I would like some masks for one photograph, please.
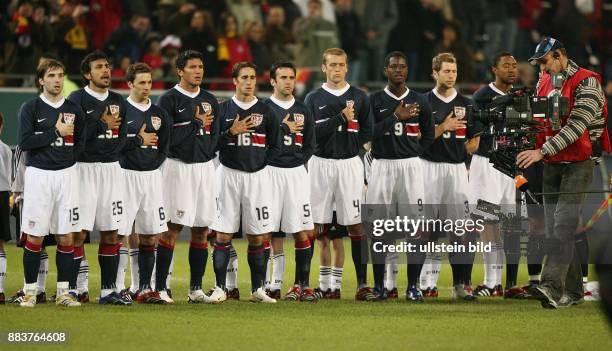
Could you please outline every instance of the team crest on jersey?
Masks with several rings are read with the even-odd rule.
[[[348,107],[352,107],[350,108],[354,107],[354,100],[346,100],[346,106]]]
[[[466,113],[466,108],[461,106],[455,106],[454,108],[454,112],[455,116],[459,119],[463,119],[465,117]]]
[[[263,115],[261,114],[255,113],[251,114],[251,115],[253,126],[258,126],[262,123],[263,119]]]
[[[210,103],[206,102],[202,102],[201,104],[202,108],[203,109],[206,114],[207,112],[207,114],[212,112],[212,107]]]
[[[113,114],[118,114],[119,112],[119,106],[117,105],[109,105],[109,110],[110,114],[115,115]]]
[[[294,118],[294,121],[298,123],[304,123],[304,119],[305,119],[303,114],[299,114],[295,113],[293,114]]]
[[[152,116],[151,118],[151,122],[153,127],[156,131],[160,129],[162,122],[161,118],[157,116]]]
[[[75,118],[75,114],[71,113],[63,113],[64,124],[65,123],[70,125],[74,124]]]
[[[36,222],[30,220],[28,224],[30,228],[34,228],[36,224]]]
[[[184,215],[185,211],[181,210],[177,210],[176,213],[177,216],[180,220]]]

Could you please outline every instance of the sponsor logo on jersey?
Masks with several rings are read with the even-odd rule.
[[[454,108],[454,112],[455,116],[459,119],[463,119],[465,117],[466,113],[466,108],[462,106],[455,106]]]
[[[118,105],[109,105],[109,111],[111,115],[118,114],[120,109]]]
[[[152,116],[151,118],[151,122],[153,127],[156,131],[160,129],[162,122],[161,118],[157,116]]]
[[[75,118],[75,114],[71,113],[63,113],[63,118],[65,123],[69,125],[70,125],[74,124]]]
[[[251,116],[253,124],[254,127],[261,125],[261,124],[263,121],[263,116],[262,114],[254,113],[250,115]]]
[[[303,114],[294,113],[293,115],[294,117],[294,121],[298,123],[304,123],[304,119],[305,119]]]

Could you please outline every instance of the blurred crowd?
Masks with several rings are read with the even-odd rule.
[[[299,79],[317,78],[322,52],[329,47],[340,46],[349,54],[350,72],[349,81],[362,84],[383,80],[382,67],[385,52],[398,49],[407,55],[410,69],[409,80],[427,82],[431,71],[431,57],[439,52],[452,51],[458,60],[460,82],[484,82],[488,80],[488,63],[495,53],[504,50],[512,52],[519,61],[525,61],[532,53],[541,36],[551,35],[563,42],[571,58],[580,65],[601,72],[608,81],[606,88],[612,96],[612,0],[289,0],[46,0],[0,0],[0,85],[23,85],[26,80],[3,78],[1,73],[32,74],[41,56],[57,57],[65,63],[69,74],[78,75],[80,60],[92,49],[102,49],[113,57],[115,88],[125,87],[120,78],[129,64],[140,61],[146,62],[154,69],[155,89],[171,85],[175,78],[174,61],[180,50],[192,49],[204,52],[209,89],[232,89],[229,81],[232,64],[245,60],[254,62],[259,68],[258,74],[265,76],[267,68],[277,60],[291,60],[302,69]],[[520,66],[524,83],[533,83],[536,72],[527,63]]]

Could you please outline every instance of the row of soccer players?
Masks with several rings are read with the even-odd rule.
[[[139,239],[140,302],[157,302],[165,300],[150,287],[152,268],[156,262],[157,290],[163,293],[176,237],[184,225],[192,227],[190,253],[191,278],[189,299],[194,302],[221,302],[226,298],[225,279],[232,234],[238,231],[240,223],[248,239],[254,301],[274,302],[261,288],[265,275],[266,257],[263,250],[264,234],[279,230],[295,234],[298,272],[294,294],[309,300],[315,297],[307,282],[311,255],[308,233],[316,222],[315,233],[321,233],[320,224],[329,223],[335,207],[339,224],[348,226],[359,287],[356,297],[361,300],[381,299],[380,267],[375,267],[375,290],[366,287],[366,265],[360,254],[365,243],[360,215],[363,169],[357,154],[362,145],[372,140],[372,176],[367,201],[371,203],[417,203],[426,198],[422,178],[437,181],[428,203],[463,203],[468,200],[467,172],[463,162],[478,140],[459,117],[470,102],[455,91],[456,63],[451,54],[437,55],[432,64],[437,87],[425,96],[410,91],[405,85],[406,59],[399,53],[388,55],[385,68],[391,84],[370,98],[346,82],[347,57],[339,48],[325,51],[322,66],[328,81],[307,97],[305,107],[292,97],[295,72],[291,65],[281,65],[271,70],[275,95],[263,104],[255,96],[255,75],[253,65],[244,62],[234,67],[235,96],[220,107],[213,95],[198,88],[203,78],[203,61],[197,52],[183,52],[176,64],[182,82],[159,98],[159,107],[149,101],[150,73],[144,65],[133,65],[128,75],[131,92],[126,105],[118,95],[108,91],[110,77],[108,61],[102,53],[92,53],[83,62],[82,72],[90,84],[64,101],[59,94],[63,75],[61,64],[48,60],[37,72],[44,94],[25,104],[20,113],[20,147],[28,152],[24,199],[23,230],[28,236],[24,253],[26,293],[22,306],[34,306],[34,291],[42,238],[47,233],[70,233],[82,228],[82,233],[58,235],[58,303],[70,306],[79,304],[69,292],[74,289],[84,237],[95,225],[103,234],[99,251],[102,281],[101,303],[128,304],[116,291],[118,233],[130,235],[132,222]],[[208,254],[206,236],[208,226],[217,232],[213,257],[217,286],[210,296],[203,293],[201,282]],[[416,279],[421,266],[415,263],[407,292],[420,300]],[[221,166],[215,171],[212,161],[219,144]],[[312,199],[302,181],[311,178]],[[457,273],[456,288],[469,279]],[[155,234],[161,233],[155,257]],[[270,188],[286,196],[273,197]],[[124,177],[129,191],[122,195]],[[309,177],[302,166],[309,161]],[[124,211],[124,228],[118,227]],[[467,289],[460,288],[457,293],[465,296]]]

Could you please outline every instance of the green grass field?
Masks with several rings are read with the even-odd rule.
[[[245,241],[239,239],[236,243],[240,258],[239,285],[244,301],[232,301],[219,305],[191,305],[186,302],[189,272],[186,243],[177,244],[172,290],[177,304],[166,306],[136,305],[128,307],[102,306],[92,303],[80,308],[68,310],[47,304],[26,310],[13,305],[0,306],[0,331],[68,331],[70,340],[64,345],[8,345],[0,342],[0,350],[76,349],[99,350],[127,349],[132,350],[180,350],[189,348],[206,350],[227,349],[272,350],[281,349],[304,350],[339,349],[406,350],[415,349],[476,350],[480,349],[569,350],[612,350],[612,337],[609,325],[596,303],[586,303],[573,308],[561,310],[543,310],[536,301],[507,301],[497,298],[481,298],[475,303],[450,301],[450,267],[444,264],[440,281],[442,297],[416,306],[403,300],[378,303],[354,302],[353,295],[356,286],[353,265],[348,255],[344,273],[343,299],[339,301],[323,301],[313,304],[282,301],[275,305],[252,304],[246,301],[250,287]],[[8,269],[5,290],[8,296],[22,286],[22,251],[10,244],[7,251]],[[97,245],[87,245],[87,255],[90,260],[90,291],[93,298],[99,290],[99,270],[96,257]],[[293,282],[293,246],[287,241],[287,263],[285,281]],[[54,249],[50,249],[50,272],[46,293],[53,294],[55,287]],[[203,282],[206,287],[212,286],[214,274],[210,262]],[[316,285],[318,277],[318,261],[315,257],[311,278],[312,286]],[[482,265],[475,265],[473,278],[476,283],[482,279]],[[400,267],[399,287],[402,291],[406,284],[405,267]],[[526,281],[526,269],[521,265],[521,281]],[[129,271],[125,281],[129,285]]]

